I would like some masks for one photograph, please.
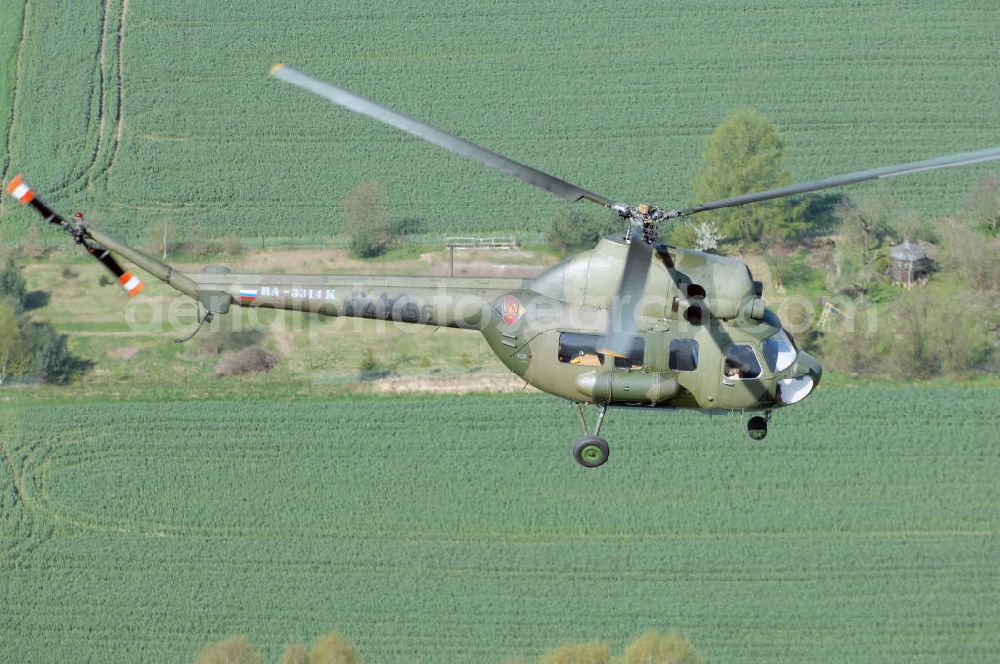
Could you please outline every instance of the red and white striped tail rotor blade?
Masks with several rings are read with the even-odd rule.
[[[130,271],[125,271],[108,250],[92,246],[87,246],[87,251],[106,267],[118,280],[120,284],[130,297],[134,297],[140,293],[144,288],[143,282]]]
[[[23,204],[27,205],[34,199],[35,193],[23,179],[21,175],[17,175],[7,186],[7,192]]]
[[[124,272],[119,278],[119,282],[130,297],[134,297],[144,290],[144,283],[140,280],[130,272]]]
[[[47,222],[58,224],[65,225],[65,220],[57,213],[48,206],[24,180],[22,176],[18,173],[8,184],[6,189],[9,194],[23,204],[34,208]]]

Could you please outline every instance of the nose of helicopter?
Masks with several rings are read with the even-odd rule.
[[[776,395],[776,399],[780,405],[790,405],[801,401],[812,393],[819,384],[822,373],[822,367],[814,357],[804,351],[800,351],[790,372],[791,377],[779,380]]]

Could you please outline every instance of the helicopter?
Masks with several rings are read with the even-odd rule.
[[[823,374],[821,364],[798,345],[763,299],[763,286],[738,259],[660,243],[657,234],[659,224],[710,210],[744,205],[856,183],[1000,159],[1000,147],[864,171],[673,209],[620,203],[513,160],[293,68],[278,63],[269,72],[275,78],[571,201],[588,200],[616,213],[625,227],[620,235],[604,238],[593,248],[573,256],[531,279],[456,277],[256,274],[234,273],[226,266],[212,265],[197,273],[185,273],[100,231],[78,213],[69,221],[56,212],[18,175],[7,186],[8,193],[62,229],[115,276],[131,298],[143,291],[143,281],[117,263],[116,254],[199,303],[199,327],[236,306],[282,309],[478,331],[504,365],[530,385],[576,404],[583,435],[573,444],[573,457],[584,467],[599,467],[609,459],[609,444],[600,434],[608,408],[693,409],[704,412],[754,412],[746,427],[753,441],[765,438],[773,410],[800,402],[815,391]],[[598,408],[593,427],[588,426],[586,408]]]

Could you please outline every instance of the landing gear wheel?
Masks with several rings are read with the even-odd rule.
[[[768,429],[768,422],[766,418],[761,416],[754,416],[749,421],[747,426],[748,434],[753,441],[761,441],[766,437]]]
[[[586,467],[592,468],[601,466],[608,460],[609,454],[609,447],[607,441],[598,436],[585,436],[578,440],[574,447],[573,454],[577,462]]]

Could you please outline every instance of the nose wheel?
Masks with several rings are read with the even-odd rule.
[[[594,468],[602,465],[609,459],[609,446],[606,440],[599,436],[606,412],[606,405],[600,405],[593,435],[589,432],[584,412],[585,405],[581,403],[577,403],[580,420],[584,435],[574,444],[573,455],[577,462],[585,467]]]
[[[750,418],[747,425],[748,434],[751,439],[755,441],[761,441],[766,437],[768,430],[768,424],[770,417],[769,411],[766,416],[755,416]]]

